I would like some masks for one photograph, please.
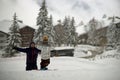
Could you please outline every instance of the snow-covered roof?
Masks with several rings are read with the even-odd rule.
[[[4,21],[0,21],[0,30],[5,32],[8,33],[9,32],[9,28],[10,28],[12,24],[12,20],[2,20]],[[27,26],[25,24],[18,22],[20,28],[25,27],[23,26]]]
[[[35,30],[35,29],[31,27],[26,25],[27,26],[25,26],[19,29],[28,28]]]
[[[0,33],[2,33],[8,36],[10,35],[8,34],[7,33],[0,30]]]
[[[65,50],[70,49],[74,49],[74,47],[55,47],[54,50]]]
[[[111,20],[103,19],[101,20],[104,21],[104,27],[109,26],[111,22]],[[114,24],[120,23],[120,20],[115,20]]]

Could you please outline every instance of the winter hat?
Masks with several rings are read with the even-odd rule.
[[[31,42],[30,45],[30,47],[32,43],[33,44],[35,45],[35,42]]]
[[[30,44],[35,44],[35,42],[31,42]]]
[[[48,36],[46,35],[43,36],[43,41],[47,42],[48,40]]]

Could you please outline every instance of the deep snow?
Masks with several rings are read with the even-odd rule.
[[[47,67],[51,70],[45,71],[25,71],[25,56],[18,56],[20,57],[8,58],[0,58],[0,80],[120,80],[120,75],[119,77],[120,71],[120,62],[119,58],[118,60],[113,58],[111,59],[107,59],[95,61],[90,61],[85,59],[72,57],[55,57],[51,58],[51,64]],[[40,56],[38,59],[38,68],[39,66]]]
[[[64,57],[66,56],[60,57],[51,57],[51,64],[48,66],[49,70],[47,71],[35,71],[37,70],[31,71],[25,71],[25,63],[26,57],[24,53],[19,54],[17,57],[7,58],[0,58],[0,80],[120,80],[120,75],[119,77],[120,71],[120,57],[118,58],[115,57],[104,57],[110,55],[118,54],[120,53],[116,53],[116,50],[113,50],[105,52],[101,55],[97,55],[94,60],[90,59],[84,59],[79,57],[82,57],[91,55],[91,53],[87,51],[89,50],[93,50],[97,48],[87,45],[79,45],[79,46],[75,48],[75,52],[74,57]],[[40,64],[40,56],[39,54],[38,61],[38,68],[40,67],[39,62]],[[103,57],[105,58],[100,58],[102,55]]]

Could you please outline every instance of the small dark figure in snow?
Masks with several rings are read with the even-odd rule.
[[[35,47],[35,43],[33,41],[32,43],[31,41],[30,46],[29,48],[23,48],[25,49],[16,47],[12,48],[14,49],[21,52],[25,52],[26,54],[26,71],[31,70],[37,70],[38,69],[37,65],[37,61],[38,53],[40,53],[42,51],[40,50]]]
[[[42,37],[44,38],[43,39],[41,51],[41,61],[40,66],[41,64],[41,70],[48,70],[47,66],[50,64],[50,53],[51,49],[50,51],[51,48],[49,43],[48,42],[48,36],[46,35]]]

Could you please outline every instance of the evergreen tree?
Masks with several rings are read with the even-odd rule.
[[[71,29],[70,27],[70,44],[74,45],[75,47],[77,44],[77,35],[75,27],[75,21],[73,16],[70,24]]]
[[[65,38],[64,44],[70,45],[74,45],[74,46],[78,43],[76,42],[77,40],[77,33],[74,31],[76,31],[75,28],[75,23],[74,16],[71,21],[70,17],[65,17],[63,24],[64,30],[65,36],[64,34]]]
[[[116,28],[115,24],[111,23],[107,29],[107,35],[106,33],[108,43],[107,44],[108,47],[115,48],[116,42],[115,29],[116,29],[115,26]]]
[[[120,22],[116,24],[116,41],[117,41],[116,45],[119,52],[120,52]]]
[[[119,17],[115,16],[107,18],[112,21],[111,22],[107,29],[107,34],[106,34],[108,42],[107,47],[108,49],[108,47],[112,49],[116,49],[118,47],[119,49],[120,43],[120,36],[119,25],[115,25],[120,23],[115,23],[116,21],[116,19],[120,19]]]
[[[20,46],[21,40],[21,36],[19,32],[19,26],[17,20],[16,16],[17,18],[16,14],[16,12],[13,17],[13,23],[10,28],[9,30],[10,30],[9,34],[10,36],[8,38],[8,42],[7,40],[8,43],[5,49],[5,54],[2,55],[7,57],[8,56],[15,56],[13,55],[17,52],[14,50],[13,51],[13,47],[16,46]]]
[[[50,36],[50,41],[53,42],[55,41],[55,32],[53,24],[53,20],[52,15],[50,15],[49,22],[49,27],[48,31],[51,37]]]
[[[97,36],[96,35],[96,31],[99,27],[99,22],[94,18],[91,20],[90,20],[87,26],[88,28],[88,38],[87,43],[94,45],[98,44],[96,43],[99,42],[96,37],[99,37]]]
[[[87,43],[93,45],[101,45],[101,38],[102,40],[104,35],[105,37],[105,33],[101,33],[101,31],[100,30],[97,32],[98,29],[102,29],[104,25],[104,22],[103,21],[99,21],[94,18],[90,20],[87,25],[84,25],[84,29],[88,36]]]
[[[84,29],[86,33],[89,31],[89,27],[86,25],[84,25]]]
[[[56,46],[60,46],[65,43],[65,32],[63,28],[64,28],[62,24],[61,20],[58,20],[58,24],[54,27],[55,32],[54,37],[55,35],[55,40]]]
[[[35,33],[34,37],[34,41],[39,44],[41,42],[39,41],[43,41],[42,40],[43,35],[47,35],[48,36],[50,40],[48,41],[52,41],[53,40],[52,37],[51,29],[52,27],[51,28],[52,24],[51,22],[53,21],[50,22],[50,19],[48,17],[48,13],[45,0],[43,0],[42,7],[41,5],[40,11],[37,18],[37,24],[39,27]]]
[[[85,24],[83,23],[85,22],[81,21],[78,26],[81,26]]]
[[[69,45],[70,33],[70,18],[69,17],[67,18],[66,16],[63,22],[64,34],[65,39],[64,40],[64,44],[65,44]]]

